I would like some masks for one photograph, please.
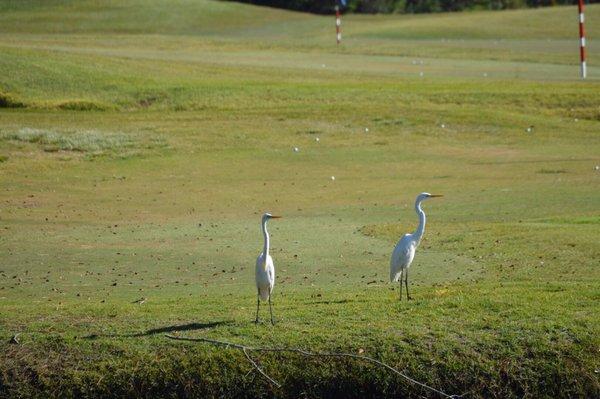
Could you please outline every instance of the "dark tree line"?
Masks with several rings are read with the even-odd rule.
[[[347,0],[345,10],[360,13],[426,13],[471,10],[496,10],[561,5],[576,4],[578,0]],[[247,3],[317,13],[331,13],[336,3],[341,4],[338,0],[231,0]],[[585,3],[596,3],[600,0],[586,0]]]

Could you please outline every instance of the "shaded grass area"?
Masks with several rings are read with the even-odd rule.
[[[398,305],[393,297],[382,300],[375,289],[351,295],[333,291],[325,294],[344,302],[324,304],[292,295],[285,298],[287,306],[276,308],[285,313],[275,328],[250,323],[251,316],[234,309],[253,301],[251,296],[227,302],[234,322],[214,327],[216,319],[205,314],[223,312],[223,304],[208,300],[199,308],[196,300],[177,300],[179,312],[189,313],[199,310],[204,314],[197,325],[179,325],[176,321],[158,326],[153,330],[168,331],[178,326],[186,334],[220,338],[230,336],[232,341],[259,345],[313,347],[357,353],[361,350],[399,368],[413,377],[449,392],[462,392],[469,386],[469,396],[520,396],[524,395],[585,396],[598,390],[593,370],[582,372],[596,355],[591,350],[597,342],[590,330],[594,324],[593,315],[571,317],[575,307],[589,306],[595,300],[593,286],[578,284],[547,285],[537,288],[530,285],[510,283],[502,288],[482,284],[476,289],[458,286],[446,293],[423,297],[410,304]],[[353,361],[310,361],[294,356],[258,355],[262,366],[285,385],[282,390],[274,390],[257,377],[238,352],[212,348],[197,344],[172,344],[159,335],[136,338],[110,335],[89,338],[78,335],[81,328],[64,326],[47,332],[39,325],[40,333],[21,336],[22,346],[7,346],[6,386],[30,387],[32,376],[37,383],[30,392],[41,390],[64,394],[82,390],[93,396],[113,396],[169,393],[182,396],[259,395],[294,396],[298,391],[310,396],[345,395],[352,397],[387,395],[428,395],[428,393],[391,376],[379,369]],[[127,307],[116,302],[106,305],[110,308],[102,330],[110,330],[126,322]],[[321,318],[334,316],[337,328],[348,328],[355,332],[353,339],[322,326]],[[72,368],[58,373],[58,363],[68,361]],[[42,363],[31,363],[40,351],[46,354]],[[563,311],[556,313],[554,301],[561,301]],[[575,381],[579,383],[557,386],[556,381]],[[538,315],[545,312],[553,313],[551,320]],[[389,313],[397,313],[396,321],[389,320]],[[137,333],[134,324],[124,330]],[[464,333],[469,330],[479,331],[476,335]],[[69,333],[60,333],[61,328],[69,328]],[[86,366],[90,361],[95,365],[92,370]],[[469,319],[471,312],[478,318]],[[104,319],[97,314],[97,322]]]
[[[21,108],[25,106],[26,105],[21,102],[15,99],[11,96],[3,93],[0,93],[0,108]]]

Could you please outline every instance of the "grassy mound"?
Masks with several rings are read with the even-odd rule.
[[[21,108],[25,107],[25,104],[13,98],[13,96],[8,95],[1,92],[0,93],[0,108]]]

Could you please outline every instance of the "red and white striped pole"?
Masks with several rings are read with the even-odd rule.
[[[580,47],[581,73],[582,79],[585,79],[587,74],[586,62],[585,43],[584,17],[584,0],[578,0],[579,20],[579,25]]]
[[[336,40],[338,45],[340,44],[341,40],[341,19],[340,10],[338,5],[335,6],[336,18]]]

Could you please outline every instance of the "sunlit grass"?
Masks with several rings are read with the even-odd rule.
[[[64,132],[46,129],[29,128],[25,127],[14,131],[8,130],[0,130],[0,141],[9,142],[15,144],[20,143],[30,143],[35,145],[46,152],[70,152],[81,153],[90,157],[108,154],[112,155],[129,156],[142,153],[150,149],[167,147],[165,139],[160,136],[106,132],[95,130],[79,130]]]

